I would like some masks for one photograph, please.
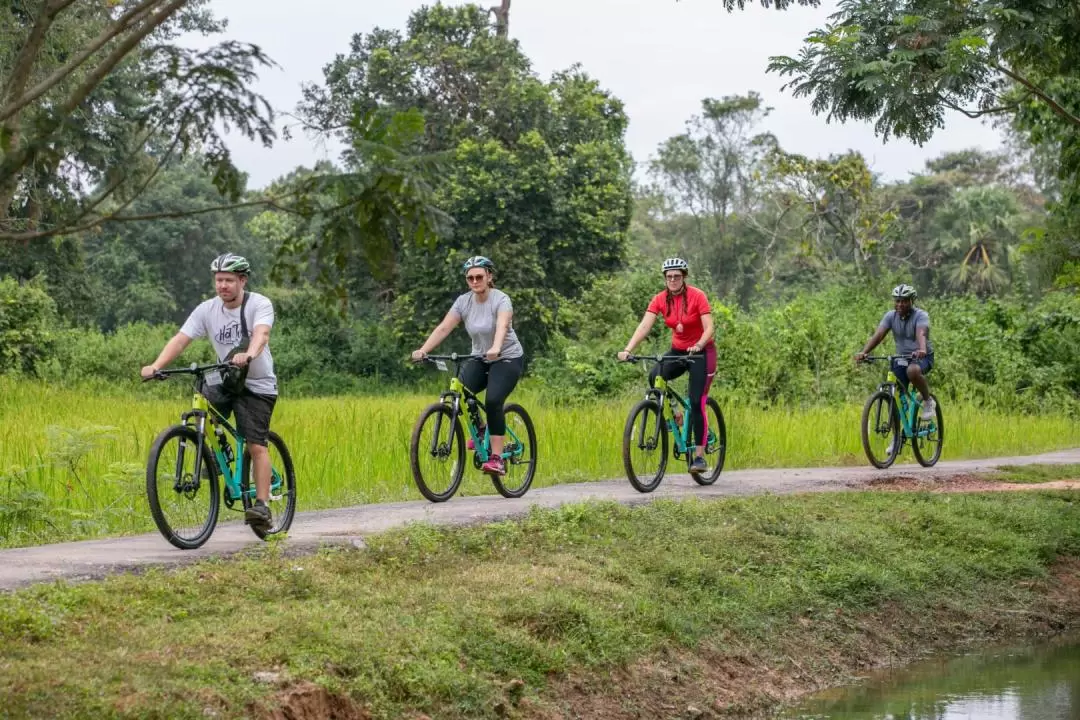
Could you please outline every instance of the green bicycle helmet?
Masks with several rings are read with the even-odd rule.
[[[892,297],[895,299],[915,299],[917,295],[916,289],[912,286],[907,284],[901,284],[892,289]]]
[[[215,258],[210,267],[212,273],[223,272],[235,273],[241,275],[249,275],[251,271],[251,267],[249,262],[245,257],[230,253],[225,253]]]
[[[463,263],[463,272],[466,273],[471,269],[475,267],[485,268],[490,271],[494,272],[495,268],[494,263],[489,259],[487,257],[478,255],[470,258]]]

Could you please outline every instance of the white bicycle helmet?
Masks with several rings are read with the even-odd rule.
[[[892,297],[895,299],[913,299],[917,297],[917,291],[913,286],[906,284],[901,284],[892,289]]]
[[[662,271],[665,275],[669,270],[679,270],[683,272],[683,274],[688,274],[689,268],[687,261],[678,257],[670,257],[672,258],[665,259],[662,264]]]

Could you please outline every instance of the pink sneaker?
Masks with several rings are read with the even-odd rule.
[[[490,474],[505,475],[506,473],[505,464],[502,458],[496,456],[491,458],[481,466],[481,471]]]

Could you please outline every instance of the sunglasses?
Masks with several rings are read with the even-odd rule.
[[[668,274],[664,276],[667,281],[682,280],[683,276],[680,272],[675,274]]]
[[[486,278],[486,274],[473,274],[471,275],[466,275],[466,279],[468,283],[480,282]]]

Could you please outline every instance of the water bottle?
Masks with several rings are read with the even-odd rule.
[[[234,455],[233,450],[223,429],[219,426],[215,426],[214,432],[220,447],[228,463],[232,463],[234,459]]]

